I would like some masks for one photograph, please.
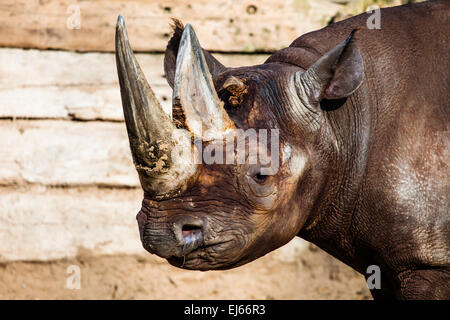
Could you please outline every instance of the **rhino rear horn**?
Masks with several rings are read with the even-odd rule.
[[[172,24],[173,34],[168,43],[166,49],[164,57],[164,70],[166,79],[172,90],[174,86],[174,81],[176,64],[176,60],[182,35],[184,30],[184,24],[180,20],[172,18]],[[203,49],[203,53],[210,72],[213,78],[228,69],[222,64],[210,53],[206,50]]]
[[[194,135],[202,138],[203,140],[208,141],[219,138],[225,134],[230,129],[234,128],[234,126],[216,93],[210,72],[202,49],[191,25],[187,24],[184,29],[181,38],[176,61],[176,66],[173,93],[173,105],[182,107],[185,117],[185,125]]]

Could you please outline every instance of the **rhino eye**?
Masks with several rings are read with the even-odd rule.
[[[268,176],[269,175],[260,174],[262,173],[258,173],[256,174],[252,177],[256,182],[261,184],[265,182],[267,180]]]

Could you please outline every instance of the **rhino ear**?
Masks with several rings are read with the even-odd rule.
[[[364,78],[364,66],[362,58],[354,38],[354,34],[356,30],[354,30],[347,39],[317,60],[306,72],[297,72],[295,81],[296,85],[301,87],[300,92],[307,95],[306,100],[313,105],[317,105],[323,99],[341,99],[349,96],[357,90],[362,83]]]
[[[179,20],[173,19],[172,27],[174,32],[171,38],[168,43],[165,53],[164,62],[164,69],[166,78],[168,82],[173,90],[174,84],[175,73],[176,67],[176,60],[181,39],[184,29],[183,23]],[[203,49],[203,53],[210,72],[213,77],[218,74],[224,71],[227,68],[224,66],[207,51]]]

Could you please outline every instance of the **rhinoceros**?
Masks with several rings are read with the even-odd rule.
[[[382,9],[379,29],[367,28],[368,12],[298,37],[289,47],[276,51],[261,65],[232,68],[225,67],[200,45],[192,26],[175,20],[173,35],[167,45],[164,62],[165,77],[173,90],[172,115],[165,113],[148,83],[130,47],[123,17],[119,16],[116,28],[116,58],[123,108],[132,156],[144,194],[137,220],[143,247],[177,267],[196,270],[227,269],[245,264],[285,244],[297,236],[313,243],[367,277],[368,266],[379,267],[381,285],[371,289],[373,297],[391,299],[450,298],[449,139],[449,1],[433,1]]]

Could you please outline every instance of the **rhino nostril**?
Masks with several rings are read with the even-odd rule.
[[[194,242],[198,242],[202,237],[202,228],[198,226],[192,225],[187,224],[182,227],[182,234],[184,239],[184,243],[188,245],[193,243]]]
[[[199,233],[201,233],[201,227],[196,226],[192,225],[185,225],[182,227],[182,231],[183,237],[184,237],[192,235]]]

